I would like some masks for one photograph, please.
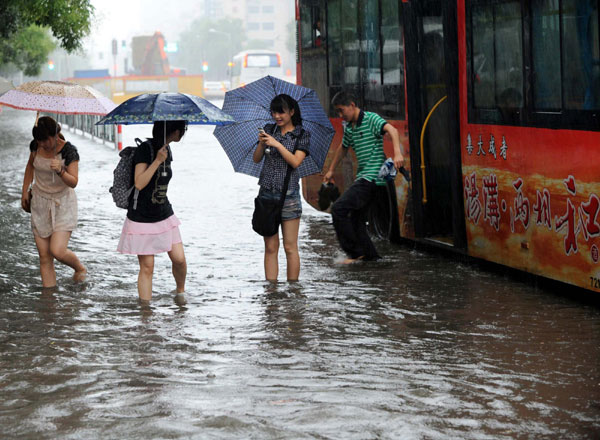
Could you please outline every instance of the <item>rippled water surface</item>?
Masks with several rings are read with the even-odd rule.
[[[34,113],[5,109],[0,115],[0,238],[0,438],[128,438],[210,438],[427,439],[600,438],[600,307],[555,292],[559,287],[543,287],[448,258],[382,242],[376,242],[384,261],[340,268],[333,263],[339,256],[330,217],[306,206],[300,229],[301,282],[271,285],[262,281],[262,239],[251,231],[250,220],[257,179],[235,173],[212,134],[212,127],[191,126],[183,142],[173,145],[174,175],[168,194],[180,221],[188,263],[188,306],[179,308],[169,295],[174,286],[167,255],[156,257],[152,310],[141,310],[136,299],[137,258],[115,253],[125,211],[115,207],[108,192],[117,155],[110,147],[67,131],[66,136],[80,151],[79,226],[70,244],[89,269],[89,282],[75,286],[70,270],[58,264],[59,291],[42,292],[28,214],[20,210],[20,194]],[[150,133],[151,126],[129,126],[124,129],[125,144]],[[280,253],[280,280],[285,273],[284,256]]]

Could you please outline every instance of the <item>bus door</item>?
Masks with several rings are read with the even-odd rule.
[[[446,246],[465,248],[465,235],[460,154],[458,90],[458,66],[456,2],[445,0],[404,0],[403,7],[405,34],[407,97],[407,115],[409,131],[414,209],[415,231],[417,237]]]

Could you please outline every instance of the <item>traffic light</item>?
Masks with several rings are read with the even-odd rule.
[[[206,61],[205,60],[202,64],[202,69],[204,72],[208,71],[208,62]]]
[[[48,63],[48,69],[50,70],[54,70],[55,66],[54,62],[51,60],[49,60]]]
[[[113,39],[112,42],[112,53],[115,57],[117,55],[118,49],[118,44],[116,39]]]

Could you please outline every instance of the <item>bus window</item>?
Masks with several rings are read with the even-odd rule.
[[[380,62],[381,58],[379,33],[380,29],[379,24],[379,15],[378,0],[363,0],[361,13],[360,11],[362,38],[361,36],[362,79],[365,108],[374,109],[380,105],[383,101],[383,90],[381,86],[381,75]]]
[[[562,16],[563,38],[562,44],[564,77],[563,79],[564,105],[566,109],[594,110],[599,108],[598,97],[598,82],[600,78],[599,61],[598,3],[590,0],[562,0]]]
[[[496,72],[496,101],[499,108],[518,108],[523,107],[523,67],[521,6],[519,1],[495,5],[495,36]]]
[[[362,21],[361,25],[362,29],[361,50],[364,62],[363,77],[367,88],[366,93],[369,94],[369,89],[381,84],[381,76],[380,61],[381,57],[379,31],[380,33],[379,22],[379,9],[378,0],[365,0],[362,4],[362,10],[360,14]]]
[[[471,0],[467,13],[470,18],[467,23],[469,82],[469,118],[471,122],[488,123],[498,123],[558,128],[598,130],[598,116],[596,112],[600,107],[600,50],[599,13],[598,0],[532,0],[528,2],[509,1],[501,3]]]
[[[361,99],[360,105],[366,109],[378,112],[387,117],[398,117],[404,115],[403,31],[400,22],[400,3],[396,0],[329,0],[327,9],[328,17],[327,25],[328,45],[328,81],[331,96],[342,88],[354,90]]]
[[[359,84],[360,44],[358,29],[358,0],[333,0],[328,3],[328,14],[329,18],[328,23],[329,46],[328,51],[329,57],[328,61],[329,65],[329,85],[342,86]]]
[[[359,9],[363,12],[359,14],[361,21],[361,42],[362,48],[361,67],[364,102],[365,108],[379,113],[385,117],[397,118],[404,116],[403,66],[402,28],[400,24],[400,7],[399,2],[391,0],[363,0]]]
[[[342,68],[344,85],[350,85],[359,84],[359,65],[360,55],[359,51],[358,14],[358,0],[340,1],[341,16],[342,20],[342,42],[343,64]]]
[[[597,3],[587,0],[565,0],[560,4],[554,0],[535,0],[533,3],[532,44],[534,73],[533,80],[534,106],[535,110],[594,110],[600,108],[599,92],[600,68],[597,61],[600,57],[599,47],[598,14]]]
[[[475,6],[472,13],[473,45],[473,57],[472,64],[473,86],[474,103],[476,108],[495,108],[495,98],[494,94],[495,86],[494,32],[493,25],[493,12],[491,7],[483,7]]]
[[[381,23],[383,87],[383,99],[384,101],[380,110],[383,116],[404,117],[404,77],[403,32],[401,23],[400,9],[397,0],[381,0]]]
[[[300,7],[301,27],[301,44],[303,49],[318,48],[324,48],[325,46],[326,38],[324,20],[324,8],[315,5],[309,6],[304,5]]]
[[[523,70],[522,47],[521,14],[519,1],[495,5],[490,5],[473,8],[473,58],[472,62],[474,79],[474,94],[475,106],[481,108],[519,108],[523,106]]]
[[[403,43],[403,34],[400,22],[400,13],[397,1],[393,0],[382,0],[381,5],[382,11],[381,26],[382,46],[383,54],[382,58],[383,84],[403,84],[403,55],[402,51]]]
[[[327,0],[311,0],[300,3],[300,30],[302,38],[300,51],[301,61],[301,74],[300,83],[315,90],[324,108],[328,108],[329,96],[328,83],[327,56],[326,45],[328,44],[327,39],[327,33],[325,28],[327,21]]]
[[[328,51],[328,63],[330,67],[329,72],[329,85],[341,85],[343,82],[342,77],[343,69],[334,67],[335,66],[343,66],[342,35],[341,12],[340,6],[343,0],[330,0],[328,4],[328,34],[329,38]]]
[[[534,0],[532,10],[533,15],[532,30],[532,50],[534,74],[533,79],[533,96],[535,109],[542,110],[559,110],[562,106],[562,87],[561,56],[560,51],[555,49],[560,48],[560,17],[559,4],[554,0]]]
[[[301,6],[300,10],[301,30],[300,40],[301,46],[304,49],[313,47],[313,42],[312,19],[312,6]]]

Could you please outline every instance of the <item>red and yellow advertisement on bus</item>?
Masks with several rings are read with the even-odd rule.
[[[597,133],[574,131],[463,124],[461,131],[465,217],[469,254],[478,257],[594,290],[600,291],[600,217],[600,186],[597,181],[598,165],[593,159],[597,154],[600,137]]]

